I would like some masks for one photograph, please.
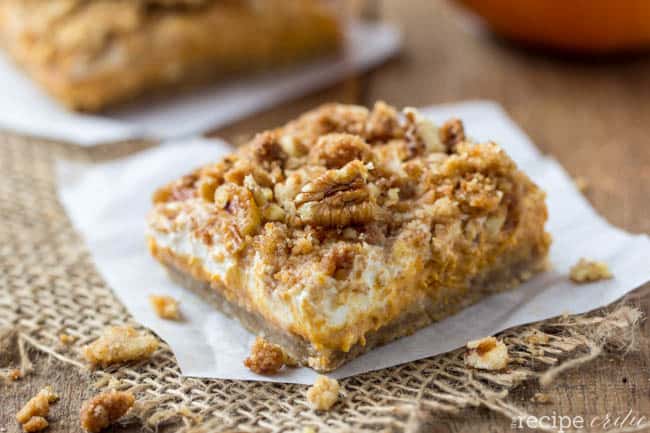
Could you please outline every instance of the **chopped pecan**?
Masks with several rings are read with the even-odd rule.
[[[215,193],[215,205],[227,213],[232,216],[233,221],[238,232],[242,236],[252,235],[259,227],[261,223],[261,218],[260,211],[254,199],[253,193],[246,188],[229,183],[219,186]]]
[[[389,141],[389,140],[403,137],[404,131],[400,123],[397,111],[392,107],[382,101],[377,101],[374,106],[367,121],[365,135],[368,141]]]
[[[457,143],[465,141],[465,135],[463,123],[459,118],[452,118],[445,122],[439,129],[439,138],[449,153],[455,152]]]
[[[263,165],[266,169],[270,169],[273,164],[283,165],[288,156],[279,142],[277,134],[272,131],[267,131],[256,135],[251,144],[253,154],[255,161]]]
[[[411,154],[415,156],[425,153],[440,152],[444,152],[445,148],[440,139],[437,127],[429,120],[424,117],[415,108],[404,108],[404,114],[406,118],[407,128],[406,135],[410,142]]]
[[[342,167],[353,160],[358,160],[369,163],[372,159],[372,152],[370,146],[361,138],[355,135],[336,133],[331,133],[323,136],[319,138],[316,144],[311,150],[309,154],[309,163],[316,165],[322,165],[329,169],[337,169]]]
[[[365,223],[374,219],[379,211],[374,197],[369,190],[367,181],[368,175],[368,168],[360,161],[356,160],[349,163],[339,170],[329,170],[304,186],[296,197],[295,202],[300,219],[305,223],[326,226],[346,226],[350,224]]]

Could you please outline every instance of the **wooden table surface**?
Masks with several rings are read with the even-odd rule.
[[[444,0],[372,1],[370,11],[375,17],[399,24],[404,33],[404,49],[401,56],[371,73],[350,79],[331,88],[275,108],[216,132],[220,136],[233,140],[264,128],[275,126],[320,103],[332,100],[370,105],[379,98],[397,106],[419,106],[465,100],[488,99],[499,102],[542,150],[559,160],[571,175],[583,177],[588,183],[586,195],[595,208],[613,224],[637,233],[650,233],[650,55],[603,60],[575,59],[525,51],[498,40],[478,30],[463,12]],[[597,416],[623,416],[629,411],[650,418],[650,327],[647,323],[642,326],[640,350],[626,355],[608,354],[585,366],[561,376],[546,392],[552,396],[553,404],[541,406],[529,402],[538,385],[530,384],[519,388],[512,395],[513,401],[537,414],[581,415],[587,419]],[[0,385],[0,431],[19,431],[12,414],[45,383],[52,383],[60,393],[67,396],[53,411],[50,432],[77,432],[79,403],[91,392],[88,376],[38,354],[33,354],[37,367],[36,372],[16,385]],[[490,432],[511,431],[510,422],[483,409],[471,409],[456,417],[437,417],[430,430],[437,432]],[[647,315],[650,311],[649,284],[634,293],[633,300]],[[138,426],[113,431],[140,431]]]

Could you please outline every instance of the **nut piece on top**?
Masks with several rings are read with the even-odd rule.
[[[136,361],[148,358],[159,347],[159,341],[153,336],[146,332],[140,332],[130,326],[108,327],[102,336],[90,344],[83,348],[83,354],[87,361],[94,365],[106,366],[117,363],[121,363],[131,361]]]
[[[507,367],[509,360],[508,350],[505,344],[494,337],[488,337],[481,339],[468,342],[466,346],[468,350],[465,354],[465,364],[470,367],[485,370],[501,370]]]
[[[97,433],[115,422],[127,413],[134,404],[135,400],[134,396],[129,392],[112,391],[99,394],[87,401],[83,403],[80,413],[80,422],[82,427],[90,433]]]
[[[577,283],[584,283],[593,282],[605,279],[610,279],[614,277],[609,268],[606,263],[582,258],[570,270],[570,279]]]

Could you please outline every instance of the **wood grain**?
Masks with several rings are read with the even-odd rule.
[[[472,99],[490,99],[501,103],[541,149],[559,160],[571,175],[584,177],[589,184],[586,195],[595,208],[613,224],[634,232],[650,233],[650,58],[646,56],[602,60],[565,58],[546,53],[530,53],[483,33],[467,15],[449,2],[441,0],[413,0],[406,2],[388,0],[374,3],[374,15],[400,25],[404,33],[404,51],[400,58],[369,74],[352,78],[336,86],[275,108],[213,133],[234,140],[282,123],[309,108],[327,101],[357,102],[370,105],[379,98],[399,106],[416,106]],[[582,368],[566,373],[546,391],[552,398],[552,404],[542,406],[529,401],[539,387],[532,383],[518,389],[512,395],[512,400],[536,413],[581,415],[588,419],[606,414],[623,416],[629,411],[650,417],[650,325],[646,322],[642,327],[640,351],[624,355],[607,355]],[[10,432],[20,431],[12,416],[20,406],[44,384],[51,383],[65,398],[53,408],[50,432],[78,432],[78,407],[91,391],[88,375],[37,354],[33,354],[37,366],[35,375],[10,385],[0,385],[0,427]],[[424,431],[445,432],[490,432],[511,431],[510,422],[483,409],[471,409],[456,417],[435,417]],[[633,293],[632,302],[648,314],[650,310],[650,284]],[[140,427],[133,427],[113,431],[138,431]]]

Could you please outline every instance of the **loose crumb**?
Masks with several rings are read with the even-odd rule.
[[[303,428],[303,432],[301,433],[317,433],[316,429],[314,427],[308,426]]]
[[[311,407],[317,410],[329,410],[336,402],[338,398],[340,386],[337,380],[331,379],[327,376],[319,375],[316,380],[313,386],[308,389],[307,394],[307,399]]]
[[[22,425],[24,431],[29,433],[32,432],[37,432],[43,430],[49,426],[48,421],[44,417],[40,416],[32,416],[27,422]]]
[[[251,353],[249,357],[244,360],[244,365],[252,371],[258,374],[262,374],[269,375],[277,373],[290,358],[285,353],[280,346],[273,344],[258,336],[255,341],[251,349]]]
[[[530,399],[534,402],[544,404],[548,404],[552,403],[552,399],[551,396],[545,393],[535,393],[532,399]]]
[[[24,376],[23,375],[20,369],[12,369],[6,373],[6,377],[11,381],[16,381],[22,378]]]
[[[132,326],[124,326],[107,328],[99,339],[88,345],[83,348],[83,354],[87,361],[94,365],[100,365],[105,366],[117,363],[146,359],[158,348],[159,341],[149,333],[136,331]]]
[[[151,304],[156,314],[161,318],[169,320],[180,320],[181,316],[179,306],[179,302],[175,299],[169,296],[151,295],[149,298]]]
[[[468,342],[466,347],[468,349],[465,355],[465,364],[469,367],[486,370],[500,370],[507,367],[509,360],[508,350],[505,344],[494,337],[488,337],[481,339]]]
[[[16,419],[19,423],[24,424],[28,423],[32,417],[44,417],[48,416],[50,404],[56,401],[58,397],[53,391],[51,387],[47,386],[39,391],[39,393],[27,402],[23,408],[16,414]]]
[[[59,339],[60,343],[66,346],[70,345],[75,342],[77,338],[73,336],[63,333],[59,334]]]
[[[117,391],[104,392],[83,403],[80,413],[80,422],[82,427],[87,431],[91,433],[96,433],[109,426],[127,413],[135,403],[135,399],[132,393]]]
[[[582,193],[584,193],[589,187],[589,183],[587,179],[579,176],[574,178],[574,183],[578,190]]]
[[[525,341],[529,344],[535,344],[533,345],[542,344],[547,344],[550,340],[550,336],[537,330],[533,330],[525,336]]]
[[[604,279],[611,279],[613,276],[609,269],[607,263],[581,258],[576,265],[573,266],[570,270],[570,279],[575,282],[582,283],[598,281]]]

